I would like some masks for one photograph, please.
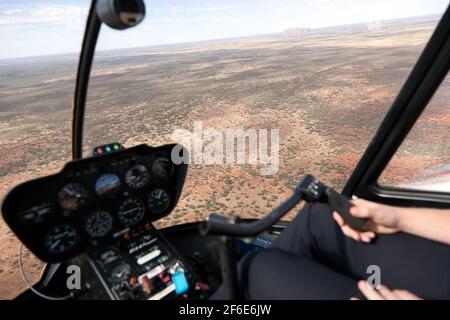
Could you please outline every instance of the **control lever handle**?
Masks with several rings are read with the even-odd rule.
[[[305,175],[296,187],[292,195],[278,206],[269,214],[265,217],[256,221],[248,223],[241,223],[240,219],[236,217],[231,217],[215,214],[211,214],[206,222],[199,223],[199,231],[201,235],[216,234],[231,236],[235,236],[248,237],[255,236],[263,232],[279,220],[297,204],[303,199],[308,202],[319,201],[326,201],[325,194],[326,186],[311,175]]]
[[[332,209],[338,213],[342,218],[346,224],[355,230],[360,230],[366,224],[368,220],[364,218],[359,218],[355,217],[351,214],[349,210],[353,206],[349,200],[344,196],[340,194],[335,190],[331,188],[327,188],[326,191],[328,202]]]
[[[368,219],[357,218],[351,215],[349,211],[352,205],[347,198],[336,191],[317,180],[314,176],[307,174],[299,183],[291,196],[277,207],[269,214],[265,217],[259,220],[248,223],[239,223],[242,221],[237,217],[229,216],[225,216],[217,214],[211,214],[206,222],[202,222],[199,227],[199,231],[203,236],[211,233],[232,236],[237,236],[248,237],[257,235],[263,232],[276,222],[298,203],[302,200],[314,203],[314,202],[327,203],[331,206],[332,210],[337,212],[350,227],[356,230],[361,229],[366,223]]]
[[[211,214],[206,222],[199,223],[199,231],[201,235],[215,234],[242,237],[249,237],[258,235],[266,230],[294,207],[299,202],[302,200],[302,194],[297,188],[291,196],[277,207],[268,215],[264,218],[250,223],[239,223],[242,221],[237,217],[231,217],[215,214]]]
[[[353,206],[349,199],[332,188],[325,185],[311,175],[306,175],[298,187],[302,193],[305,201],[310,202],[315,202],[328,203],[333,211],[337,212],[350,227],[356,230],[360,230],[367,223],[367,219],[359,218],[352,216],[349,210]]]

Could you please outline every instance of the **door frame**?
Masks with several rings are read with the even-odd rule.
[[[433,95],[447,75],[450,68],[450,5],[449,5],[417,62],[395,100],[376,133],[350,177],[344,188],[342,193],[348,196],[354,195],[366,199],[390,204],[438,207],[450,207],[450,193],[403,189],[381,186],[377,182],[379,177],[428,104]]]

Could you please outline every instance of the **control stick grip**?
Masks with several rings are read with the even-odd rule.
[[[353,206],[347,198],[331,188],[327,188],[326,193],[328,198],[328,202],[332,209],[338,213],[341,216],[345,223],[355,230],[361,230],[363,226],[367,223],[368,220],[364,218],[359,218],[355,217],[351,214],[349,210]]]
[[[227,234],[228,229],[233,228],[235,224],[240,222],[240,218],[233,216],[227,216],[214,213],[210,214],[208,220],[205,222],[201,222],[199,226],[199,230],[201,235],[206,235],[212,232],[213,233],[219,234],[223,233]]]

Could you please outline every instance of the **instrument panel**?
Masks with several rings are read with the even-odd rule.
[[[8,193],[2,204],[2,213],[5,221],[25,245],[40,259],[47,262],[58,262],[85,250],[90,246],[96,246],[122,234],[131,228],[136,228],[166,216],[173,210],[181,194],[187,170],[187,164],[174,164],[171,159],[172,150],[176,145],[172,144],[155,148],[145,145],[141,145],[124,150],[70,162],[59,173],[20,184]],[[178,153],[187,152],[184,148]]]

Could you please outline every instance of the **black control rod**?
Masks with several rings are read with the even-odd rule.
[[[265,217],[257,221],[249,223],[243,223],[238,217],[231,217],[215,214],[211,214],[206,222],[199,224],[199,230],[202,235],[214,234],[223,235],[220,251],[221,267],[223,281],[223,285],[225,292],[225,298],[229,300],[240,299],[242,290],[239,290],[239,285],[235,255],[231,237],[251,237],[262,233],[279,220],[293,208],[297,204],[302,200],[312,203],[317,202],[328,203],[333,211],[338,212],[347,224],[354,229],[360,229],[367,223],[366,219],[355,218],[348,212],[352,205],[349,200],[337,192],[333,189],[326,186],[311,175],[306,175],[297,186],[291,196],[277,207],[269,214]]]
[[[238,236],[249,237],[257,235],[268,229],[272,225],[280,219],[298,203],[302,200],[302,193],[297,187],[292,196],[285,201],[276,208],[265,218],[251,223],[238,223],[241,221],[236,217],[229,217],[217,214],[210,214],[208,221],[200,224],[199,228],[201,235],[215,234],[219,234],[223,235],[219,244],[220,261],[222,278],[222,284],[226,300],[239,300],[243,298],[238,279],[237,264],[232,236]]]
[[[319,182],[312,176],[307,175],[299,184],[289,198],[277,207],[268,215],[264,219],[249,223],[241,223],[240,219],[236,217],[229,217],[216,214],[211,214],[206,222],[200,223],[199,230],[202,235],[215,234],[223,235],[219,246],[222,280],[222,284],[224,292],[224,298],[227,300],[239,300],[243,298],[242,291],[239,284],[236,259],[232,236],[250,237],[261,233],[266,230],[280,219],[304,198],[305,191],[314,184]],[[320,191],[317,187],[312,193],[318,195]]]
[[[262,219],[249,223],[240,223],[240,219],[237,217],[220,215],[218,214],[211,214],[206,222],[202,222],[199,227],[201,235],[214,234],[218,234],[241,237],[248,237],[255,236],[263,232],[278,221],[296,205],[302,200],[302,193],[297,187],[291,196],[272,211],[272,212]]]
[[[202,235],[214,234],[218,234],[230,236],[249,237],[257,235],[263,232],[278,221],[303,199],[307,201],[321,201],[325,193],[326,186],[322,184],[311,175],[306,175],[297,186],[291,196],[277,207],[269,214],[263,218],[254,222],[248,223],[241,223],[240,219],[236,217],[230,217],[217,214],[211,214],[206,222],[202,222],[199,227],[199,230]]]

